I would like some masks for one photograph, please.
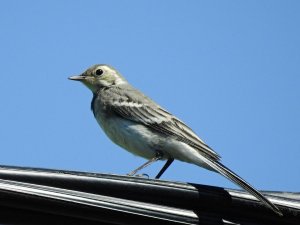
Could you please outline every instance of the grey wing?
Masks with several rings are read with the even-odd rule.
[[[111,110],[123,117],[129,120],[135,121],[146,125],[154,130],[163,134],[167,136],[172,136],[172,137],[193,147],[198,150],[205,155],[214,160],[219,160],[220,156],[207,145],[186,125],[184,123],[155,103],[150,99],[137,90],[127,90],[124,92],[120,92],[116,89],[112,93],[115,97],[110,103]]]

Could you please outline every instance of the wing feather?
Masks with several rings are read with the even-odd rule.
[[[195,134],[191,128],[190,128],[177,118],[164,109],[162,108],[140,92],[134,89],[126,90],[126,94],[122,95],[120,90],[110,88],[109,91],[114,93],[106,93],[110,96],[114,96],[117,100],[113,101],[110,100],[109,106],[112,111],[117,114],[129,120],[144,124],[157,132],[159,132],[167,136],[171,136],[176,139],[185,143],[197,149],[210,158],[215,160],[219,160],[220,156],[207,145]]]

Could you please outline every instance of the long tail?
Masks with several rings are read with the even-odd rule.
[[[248,183],[228,168],[222,164],[218,161],[212,160],[205,157],[201,155],[201,160],[205,162],[210,167],[214,170],[221,174],[225,177],[233,182],[254,196],[262,202],[269,208],[277,214],[281,216],[283,216],[282,212],[271,202],[258,191],[254,188]]]

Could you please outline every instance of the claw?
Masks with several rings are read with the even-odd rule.
[[[138,174],[134,176],[141,178],[149,179],[149,175],[144,173],[142,174]]]
[[[130,174],[125,174],[128,176],[134,177],[133,176],[135,177],[149,179],[150,178],[148,174],[142,173],[144,174],[135,174],[133,175],[129,173]]]

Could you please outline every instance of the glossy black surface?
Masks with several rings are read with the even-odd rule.
[[[271,192],[264,192],[282,211],[284,216],[280,217],[273,213],[262,205],[259,201],[254,200],[250,195],[242,191],[225,189],[221,188],[196,184],[183,183],[160,180],[114,175],[43,169],[4,166],[0,166],[0,224],[143,224],[229,224],[229,222],[237,224],[300,224],[300,193]]]

